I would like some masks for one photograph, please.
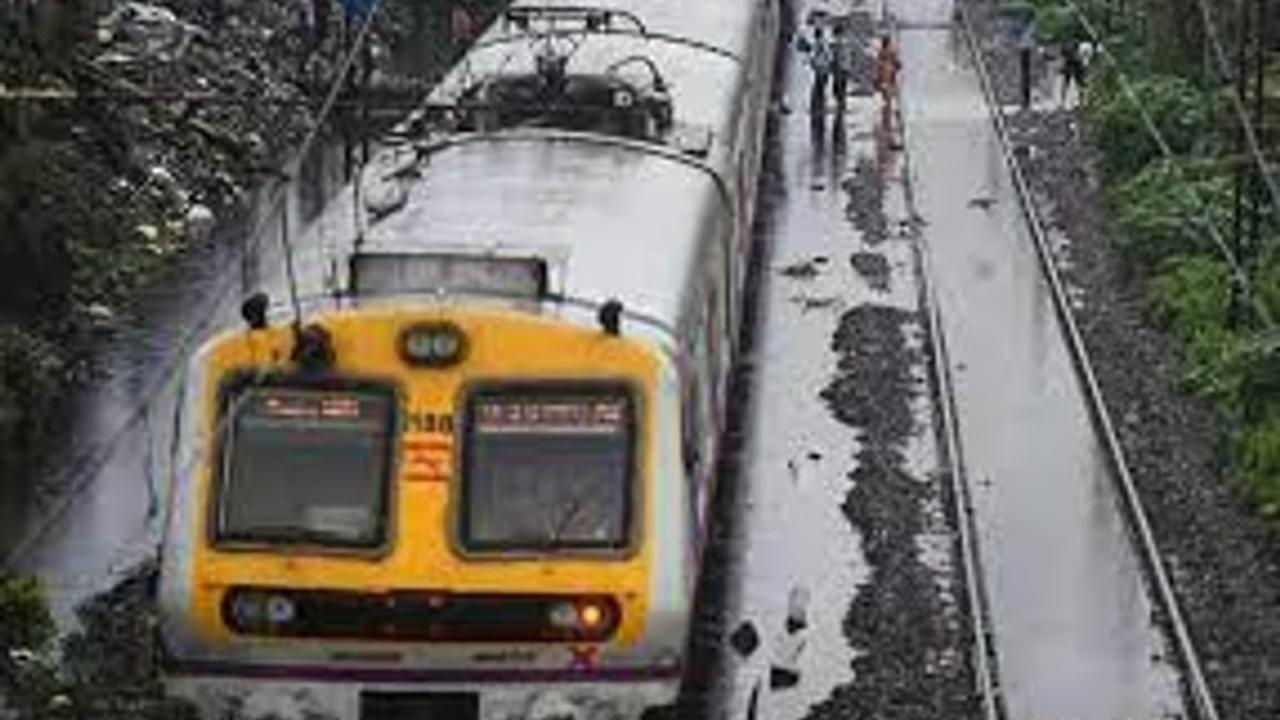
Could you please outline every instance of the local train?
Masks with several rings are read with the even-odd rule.
[[[177,428],[177,458],[161,555],[160,633],[169,691],[193,699],[206,716],[481,720],[668,718],[679,691],[743,301],[780,18],[778,0],[611,0],[597,7],[514,3],[491,25],[420,107],[397,128],[363,177],[346,190],[360,208],[343,243],[300,242],[289,268],[244,302],[241,318],[204,344],[190,362]]]

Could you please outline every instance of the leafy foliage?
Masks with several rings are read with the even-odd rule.
[[[1233,413],[1247,380],[1248,358],[1244,350],[1244,338],[1229,327],[1232,299],[1229,269],[1223,261],[1205,255],[1175,257],[1166,261],[1149,286],[1150,301],[1157,320],[1167,327],[1180,342],[1179,359],[1189,388],[1216,401],[1221,408]]]
[[[0,576],[0,655],[7,657],[10,651],[19,649],[39,651],[52,639],[55,629],[53,620],[44,599],[42,591],[37,581],[31,578],[6,576]]]
[[[1143,118],[1114,71],[1105,68],[1094,74],[1087,94],[1084,109],[1095,143],[1102,152],[1104,167],[1110,179],[1119,180],[1129,177],[1160,156],[1160,149],[1150,134]],[[1185,78],[1166,75],[1152,75],[1132,81],[1132,91],[1175,155],[1185,155],[1197,151],[1211,129],[1211,115],[1200,92]]]
[[[1259,425],[1248,428],[1241,433],[1236,444],[1236,474],[1243,487],[1256,504],[1264,518],[1276,524],[1280,524],[1280,417],[1274,417]]]
[[[18,327],[0,324],[0,451],[0,488],[23,476],[35,450],[51,430],[57,414],[56,409],[61,400],[66,376],[66,362],[59,350],[47,341]]]
[[[7,229],[0,237],[0,311],[16,317],[51,317],[67,313],[76,304],[119,298],[153,266],[155,255],[134,230],[136,224],[127,198],[117,196],[110,173],[98,163],[83,162],[73,145],[37,141],[14,147],[0,159],[0,226]]]
[[[1151,303],[1159,320],[1183,339],[1198,329],[1226,326],[1229,319],[1231,283],[1229,268],[1224,261],[1206,256],[1174,257],[1164,263],[1150,286]]]
[[[1035,9],[1035,23],[1037,40],[1041,43],[1047,45],[1059,45],[1070,42],[1079,42],[1085,35],[1083,28],[1076,17],[1074,12],[1067,6],[1055,3],[1042,3]]]
[[[1226,225],[1230,187],[1226,178],[1218,176],[1191,178],[1178,167],[1162,160],[1149,164],[1134,176],[1117,186],[1111,195],[1116,231],[1116,241],[1126,260],[1146,268],[1155,268],[1168,257],[1214,248],[1209,242],[1210,225],[1220,228]]]

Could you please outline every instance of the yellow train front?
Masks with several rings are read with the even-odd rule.
[[[446,133],[386,151],[372,169],[369,214],[332,234],[354,239],[346,247],[300,242],[294,265],[244,304],[243,321],[206,342],[189,367],[161,566],[160,611],[169,690],[195,700],[207,717],[528,720],[664,717],[679,692],[742,300],[778,17],[776,5],[742,0],[617,0],[607,9],[516,4],[435,93],[442,102],[483,102],[453,117]],[[568,102],[491,112],[482,105],[535,93],[559,92]],[[572,54],[555,55],[554,43],[567,36]],[[335,212],[355,201],[350,188]]]
[[[667,703],[680,672],[681,628],[672,626],[666,646],[646,646],[655,544],[651,541],[661,440],[654,435],[655,416],[663,404],[659,363],[644,345],[594,330],[505,311],[458,310],[411,313],[397,311],[332,314],[297,333],[290,325],[231,333],[209,346],[201,358],[204,436],[214,438],[175,519],[180,529],[166,546],[165,600],[184,609],[166,629],[176,690],[198,699],[209,713],[243,702],[246,714],[382,716],[376,706],[421,706],[427,717],[479,717],[482,690],[487,718],[537,715],[536,704],[578,703],[585,710],[635,716],[649,703]],[[614,699],[600,684],[621,681],[628,691]],[[426,686],[447,691],[416,695]]]

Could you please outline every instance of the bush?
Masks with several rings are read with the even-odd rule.
[[[1151,270],[1168,258],[1212,248],[1209,237],[1209,223],[1221,229],[1226,225],[1230,187],[1226,178],[1211,176],[1200,178],[1190,177],[1177,167],[1161,160],[1147,165],[1141,172],[1113,189],[1111,199],[1116,230],[1116,241],[1127,262]]]
[[[1229,268],[1225,261],[1209,256],[1183,256],[1172,258],[1163,263],[1150,284],[1150,301],[1157,320],[1171,330],[1180,339],[1189,339],[1197,330],[1213,327],[1224,327],[1228,324],[1231,301],[1231,277]]]
[[[117,299],[157,263],[156,255],[136,232],[136,207],[141,199],[122,195],[115,187],[115,177],[99,163],[83,161],[73,146],[61,143],[33,142],[12,148],[0,158],[0,254],[0,312],[13,317],[48,321],[62,317],[74,306]]]
[[[1280,527],[1280,417],[1274,417],[1261,425],[1243,431],[1238,438],[1236,475],[1247,493],[1257,506],[1261,515],[1275,526]]]
[[[1078,42],[1084,37],[1085,33],[1074,12],[1067,7],[1059,4],[1040,4],[1035,11],[1035,23],[1037,40],[1042,44],[1049,45],[1059,45]]]
[[[1160,156],[1159,148],[1151,137],[1140,113],[1124,90],[1116,73],[1107,67],[1093,74],[1085,101],[1084,111],[1093,139],[1103,154],[1104,167],[1110,180],[1119,181],[1129,177]],[[1202,140],[1211,134],[1211,114],[1200,92],[1185,78],[1165,75],[1153,75],[1132,81],[1133,91],[1175,154],[1184,155],[1198,150]]]
[[[38,651],[44,648],[54,635],[55,627],[42,591],[37,581],[31,578],[0,576],[0,655],[7,659],[11,650],[22,649]]]
[[[1264,255],[1258,264],[1253,276],[1253,287],[1259,298],[1270,312],[1273,318],[1280,320],[1280,239],[1273,234],[1271,237],[1263,237],[1262,244],[1269,249]]]
[[[53,345],[37,336],[18,327],[0,325],[0,486],[11,484],[25,476],[35,454],[55,426],[66,383],[67,363],[60,351]]]

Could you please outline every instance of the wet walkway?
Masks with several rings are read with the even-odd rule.
[[[761,241],[765,246],[755,350],[744,360],[753,368],[745,446],[738,476],[724,481],[738,484],[727,610],[731,630],[749,625],[759,637],[759,647],[744,658],[727,649],[720,703],[708,716],[735,720],[861,717],[878,708],[889,684],[882,670],[911,655],[908,638],[889,628],[897,622],[881,614],[913,611],[884,602],[892,568],[878,568],[868,558],[865,537],[870,530],[883,558],[887,546],[913,567],[922,567],[930,547],[941,549],[918,577],[931,586],[950,577],[946,530],[918,517],[911,501],[893,507],[904,515],[895,519],[876,495],[889,485],[865,464],[867,453],[894,455],[895,480],[927,487],[938,466],[930,402],[924,387],[923,335],[918,319],[920,293],[912,238],[900,228],[906,213],[899,166],[875,133],[879,106],[867,92],[851,97],[843,118],[829,109],[821,134],[814,136],[808,106],[811,79],[804,57],[791,46],[782,90],[790,112],[777,118],[776,162],[761,187]],[[861,15],[862,49],[871,49],[869,3],[796,2],[799,25],[809,7]],[[901,376],[908,388],[871,382],[845,396],[840,383],[860,384],[855,356]],[[883,407],[905,415],[904,439],[879,446],[884,429],[874,416]],[[839,350],[844,341],[867,345],[875,338],[886,342],[869,352]]]
[[[1136,556],[1126,532],[1102,448],[1096,438],[984,101],[961,36],[945,28],[952,16],[951,1],[898,2],[892,5],[903,22],[904,106],[919,212],[923,215],[954,375],[960,426],[974,502],[1002,686],[1011,719],[1070,718],[1084,720],[1149,720],[1176,716],[1181,709],[1175,672],[1158,659],[1163,652]]]

